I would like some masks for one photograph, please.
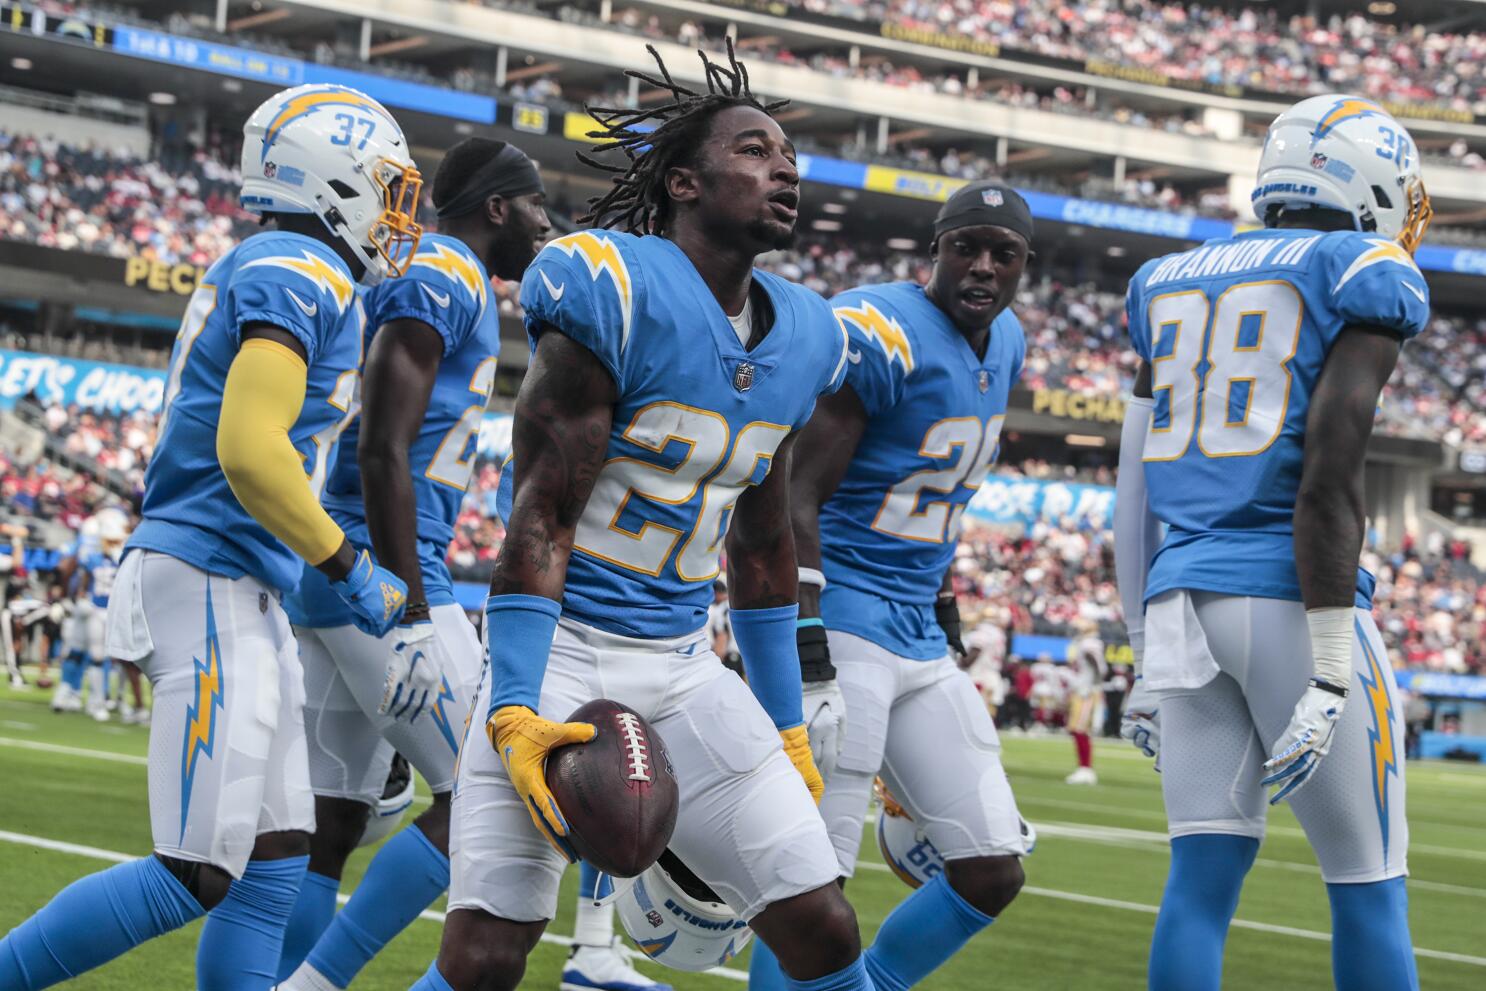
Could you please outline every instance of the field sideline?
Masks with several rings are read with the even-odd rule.
[[[1073,765],[1072,743],[1060,736],[1007,739],[1004,755],[1023,814],[1039,828],[1039,849],[1027,862],[1028,887],[1004,917],[923,985],[937,991],[978,991],[986,987],[1083,991],[1142,988],[1147,943],[1166,870],[1167,855],[1158,777],[1136,751],[1111,740],[1096,744],[1097,788],[1074,788],[1061,781]],[[0,690],[0,759],[6,791],[0,814],[0,932],[16,925],[71,880],[150,849],[145,774],[147,730],[49,713],[44,692]],[[1430,991],[1481,987],[1486,978],[1486,849],[1479,840],[1486,803],[1486,767],[1433,762],[1409,765],[1411,919],[1422,986]],[[1282,807],[1271,816],[1270,832],[1249,879],[1229,943],[1226,988],[1329,988],[1328,906],[1316,866],[1292,815]],[[191,988],[197,925],[154,942],[68,986],[99,991]],[[361,976],[357,988],[403,990],[420,974],[437,948],[441,903],[394,942]],[[858,874],[847,887],[868,938],[907,889],[885,869],[869,837]],[[569,872],[558,917],[532,959],[523,988],[555,990],[570,927],[573,872]],[[687,990],[740,988],[747,957],[722,974],[686,975],[643,964],[645,971]],[[364,851],[351,861],[343,891],[351,891],[369,857]]]

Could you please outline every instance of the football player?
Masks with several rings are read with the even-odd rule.
[[[798,643],[812,740],[828,765],[822,809],[844,878],[853,873],[877,773],[946,860],[946,869],[895,909],[864,956],[875,986],[902,990],[920,982],[1011,904],[1025,879],[1019,858],[1027,852],[1018,812],[1000,760],[995,724],[969,676],[959,666],[960,619],[950,579],[962,512],[995,458],[1010,390],[1021,374],[1026,348],[1022,327],[1010,308],[1031,253],[1032,217],[1024,200],[1010,186],[976,181],[951,195],[934,220],[930,280],[849,289],[831,301],[850,338],[846,383],[836,394],[822,399],[794,454],[790,488],[801,592]],[[770,955],[756,949],[751,974],[755,988],[779,987]]]
[[[1082,620],[1075,625],[1078,635],[1069,648],[1068,667],[1069,678],[1067,728],[1075,743],[1077,766],[1065,779],[1066,784],[1093,785],[1099,782],[1093,766],[1093,751],[1092,734],[1097,714],[1103,702],[1101,689],[1102,681],[1104,645],[1098,634],[1097,624],[1089,620]]]
[[[597,228],[560,237],[544,248],[523,281],[521,298],[534,353],[514,411],[514,505],[486,607],[490,678],[483,680],[458,771],[452,823],[450,908],[439,954],[417,989],[513,989],[555,906],[561,872],[573,856],[565,821],[542,777],[550,749],[593,739],[593,725],[556,722],[592,698],[610,697],[636,708],[666,741],[683,796],[670,850],[773,946],[797,988],[868,989],[854,914],[839,890],[830,842],[811,795],[820,785],[803,720],[794,633],[796,574],[783,465],[819,394],[835,388],[845,365],[845,338],[827,304],[813,293],[752,267],[757,254],[789,244],[797,218],[800,182],[793,148],[766,106],[753,98],[731,50],[727,66],[704,61],[708,86],[699,94],[662,77],[636,74],[672,97],[654,110],[593,110],[606,146],[625,150],[629,160],[589,216],[626,232]],[[706,641],[706,614],[726,541],[734,636],[750,677],[748,686],[725,669]]]
[[[141,522],[130,539],[109,600],[107,643],[110,655],[137,662],[152,683],[155,702],[149,773],[154,855],[76,881],[0,942],[0,987],[31,991],[81,973],[208,912],[197,955],[198,989],[267,989],[274,981],[283,928],[305,871],[313,812],[302,720],[303,689],[298,651],[279,600],[298,584],[305,561],[317,565],[366,629],[382,634],[399,619],[407,593],[403,582],[352,544],[318,503],[340,430],[354,413],[364,320],[356,280],[375,281],[404,267],[420,233],[411,213],[421,184],[399,125],[378,102],[352,89],[318,84],[282,91],[261,105],[244,125],[242,204],[278,228],[250,237],[212,265],[189,303],[171,359],[158,443],[146,475]]]
[[[1159,761],[1171,838],[1171,867],[1150,950],[1149,987],[1201,991],[1218,988],[1227,929],[1265,830],[1267,785],[1276,787],[1269,804],[1288,799],[1317,856],[1331,902],[1335,986],[1353,991],[1418,988],[1407,919],[1403,731],[1393,674],[1369,608],[1374,579],[1357,565],[1364,533],[1364,459],[1380,393],[1405,342],[1422,331],[1429,315],[1428,288],[1412,258],[1432,215],[1409,132],[1373,102],[1329,94],[1301,101],[1273,121],[1262,152],[1253,205],[1266,227],[1148,262],[1134,275],[1127,296],[1128,329],[1141,362],[1124,429],[1118,477],[1116,543],[1119,586],[1140,672],[1126,709],[1124,733]]]
[[[107,608],[128,534],[127,520],[119,509],[106,509],[96,514],[98,544],[78,554],[76,573],[78,580],[77,611],[85,633],[88,690],[87,713],[98,721],[107,721],[111,666],[105,642]]]
[[[500,319],[489,276],[518,280],[550,231],[541,179],[534,163],[516,145],[473,137],[448,150],[432,182],[441,233],[424,235],[406,274],[366,293],[367,335],[360,417],[345,431],[323,501],[335,522],[407,584],[409,600],[400,624],[380,640],[363,632],[321,572],[307,566],[298,590],[288,603],[305,672],[307,737],[317,819],[308,872],[289,926],[279,970],[283,988],[305,991],[347,987],[370,958],[447,888],[449,807],[456,753],[482,663],[477,633],[455,600],[445,554],[474,463],[475,443],[495,381]],[[417,768],[433,792],[434,804],[380,848],[348,905],[335,916],[341,872],[383,790],[395,748]]]

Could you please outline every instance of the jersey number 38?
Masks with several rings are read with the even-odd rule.
[[[1149,302],[1148,324],[1153,330],[1151,373],[1155,409],[1144,449],[1144,462],[1174,461],[1186,454],[1195,435],[1199,450],[1209,458],[1253,456],[1267,450],[1281,432],[1289,405],[1292,375],[1288,366],[1297,351],[1304,307],[1299,293],[1289,282],[1274,280],[1233,285],[1211,302],[1205,292],[1195,289],[1159,295]]]

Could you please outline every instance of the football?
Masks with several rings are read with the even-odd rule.
[[[679,802],[677,782],[663,741],[644,719],[628,707],[604,698],[581,705],[567,720],[595,724],[598,733],[591,742],[560,747],[549,755],[545,770],[546,782],[569,826],[569,837],[578,855],[603,872],[619,878],[635,877],[655,863],[667,846],[675,826]]]

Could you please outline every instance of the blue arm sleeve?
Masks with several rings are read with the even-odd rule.
[[[492,686],[487,718],[503,706],[520,705],[538,711],[543,677],[561,608],[559,603],[544,597],[520,594],[489,596],[486,602],[486,636],[490,659]]]
[[[795,632],[799,609],[797,604],[770,608],[731,610],[729,618],[750,688],[777,728],[782,730],[802,725],[804,721],[800,672]]]

